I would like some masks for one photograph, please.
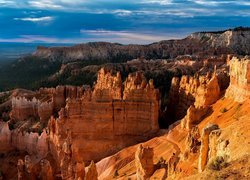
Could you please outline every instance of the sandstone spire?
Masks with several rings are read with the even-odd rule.
[[[98,179],[98,175],[95,163],[93,162],[95,161],[91,161],[91,163],[87,168],[85,178],[85,180],[97,180]]]
[[[138,180],[142,180],[149,179],[150,177],[154,172],[153,155],[153,148],[148,148],[150,147],[144,148],[141,143],[137,149],[136,153],[135,154],[136,174]]]

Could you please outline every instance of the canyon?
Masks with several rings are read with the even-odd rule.
[[[237,93],[229,97],[224,96],[225,92],[221,94],[218,91],[218,83],[212,82],[214,88],[210,88],[205,82],[203,85],[210,89],[214,99],[210,101],[210,96],[203,96],[207,101],[199,101],[200,96],[195,96],[195,100],[193,100],[184,118],[170,126],[168,130],[163,131],[160,136],[140,144],[126,148],[119,152],[98,162],[97,169],[99,175],[99,179],[127,179],[125,178],[136,179],[143,174],[149,173],[150,179],[212,179],[223,178],[248,179],[250,174],[249,167],[250,163],[248,154],[249,148],[249,121],[249,97],[238,103],[238,97],[242,95]],[[248,64],[248,58],[238,58],[234,57],[232,63],[230,63],[230,69],[242,72],[249,72],[248,67],[242,68],[242,64]],[[233,84],[240,89],[242,87],[240,82],[246,79],[245,75],[230,73],[230,79],[236,78],[239,80]],[[145,158],[139,162],[148,162],[149,167],[140,165],[138,165],[138,152],[144,152],[151,151],[150,155],[141,155],[140,158]],[[199,107],[204,105],[208,107],[201,113]],[[172,84],[176,86],[176,79],[173,79]],[[234,61],[238,61],[238,66],[235,66]],[[246,87],[249,87],[249,83],[245,83]],[[232,88],[229,86],[226,92]],[[147,146],[148,150],[142,148]],[[197,78],[196,82],[200,82]],[[211,102],[207,104],[203,102]],[[189,102],[188,98],[185,99]]]
[[[250,120],[250,56],[242,56],[234,54],[249,54],[248,40],[250,30],[241,28],[219,32],[207,32],[195,33],[183,40],[166,41],[143,46],[132,45],[124,46],[118,44],[92,43],[65,48],[49,48],[39,47],[34,56],[52,61],[59,59],[63,62],[59,71],[49,76],[47,82],[52,82],[68,75],[75,78],[91,75],[91,83],[78,85],[61,84],[54,87],[42,86],[35,90],[17,89],[0,93],[0,163],[0,179],[17,179],[21,180],[30,179],[82,179],[86,180],[125,179],[225,179],[229,178],[238,179],[250,179],[250,145]],[[122,62],[94,65],[80,66],[80,62],[85,60],[87,56],[96,59],[110,61],[117,58]],[[117,57],[122,56],[129,61],[125,62]],[[210,44],[208,48],[204,49],[206,44]],[[190,49],[187,44],[191,40]],[[178,57],[177,55],[192,54]],[[179,50],[184,47],[182,54]],[[160,59],[166,57],[174,59]],[[245,38],[241,38],[242,32]],[[164,51],[165,46],[168,51]],[[75,62],[76,57],[79,61]]]

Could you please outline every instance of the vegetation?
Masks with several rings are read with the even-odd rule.
[[[12,130],[14,130],[15,129],[14,124],[10,123],[7,125],[9,125],[9,129]]]
[[[114,173],[114,178],[119,176],[118,170],[116,169]]]
[[[0,91],[4,91],[9,90],[16,88],[21,88],[34,89],[36,88],[34,82],[43,78],[47,77],[52,74],[59,70],[60,66],[60,63],[56,61],[48,61],[44,59],[40,59],[36,57],[30,56],[26,57],[18,60],[10,64],[8,64],[4,66],[0,69]]]
[[[10,93],[4,92],[3,95],[0,95],[0,104],[1,104],[7,101],[10,95]]]
[[[224,113],[228,111],[226,108],[223,108],[219,111],[222,113]]]
[[[167,166],[167,164],[166,160],[162,157],[161,156],[156,165],[156,167],[157,169],[164,168],[168,167]]]
[[[217,156],[214,160],[211,161],[208,167],[210,168],[208,169],[217,170],[222,170],[220,169],[224,168],[228,166],[228,163],[227,163],[225,158],[221,156]]]

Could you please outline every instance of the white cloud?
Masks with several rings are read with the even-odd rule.
[[[205,5],[210,6],[217,6],[227,4],[231,4],[246,6],[250,6],[250,2],[247,0],[216,0],[218,1],[212,0],[189,0],[187,1],[193,2],[197,4],[207,6]]]
[[[21,35],[20,37],[16,38],[0,38],[0,42],[18,42],[27,43],[38,42],[55,43],[60,41],[59,39],[51,37],[47,37],[40,35]]]
[[[26,21],[35,22],[48,22],[53,20],[54,18],[50,16],[46,16],[44,17],[33,17],[19,18],[14,18],[14,20]]]
[[[173,0],[144,0],[140,3],[151,4],[157,4],[164,5],[168,5],[173,3]]]
[[[10,0],[0,0],[0,7],[3,6],[1,7],[10,6],[16,5],[14,4],[16,3]]]
[[[133,12],[129,10],[119,9],[115,10],[114,9],[113,13],[119,16],[128,16],[133,14]]]
[[[85,35],[92,36],[92,40],[100,41],[101,39],[105,41],[112,42],[118,42],[127,44],[130,43],[138,43],[145,44],[159,41],[169,39],[174,39],[179,38],[181,37],[175,34],[166,34],[168,33],[162,34],[155,34],[144,32],[123,31],[112,31],[100,29],[98,30],[87,30],[81,29],[80,32]]]
[[[34,7],[40,9],[63,9],[64,7],[62,5],[55,2],[51,0],[35,0],[37,1],[31,0],[33,1],[28,1],[28,4],[32,7]]]

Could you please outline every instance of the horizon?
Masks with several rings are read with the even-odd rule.
[[[148,44],[162,40],[177,39],[181,39],[194,32],[207,31],[215,31],[224,30],[241,26],[250,27],[250,2],[246,0],[228,0],[224,1],[220,0],[211,0],[207,1],[203,0],[140,0],[136,2],[129,0],[125,2],[118,2],[114,0],[107,0],[104,2],[100,0],[94,0],[90,2],[86,0],[82,1],[78,0],[74,1],[66,0],[25,0],[21,2],[16,0],[0,0],[0,26],[5,27],[0,29],[0,42],[19,43],[50,43],[75,44],[100,41],[125,44]]]

